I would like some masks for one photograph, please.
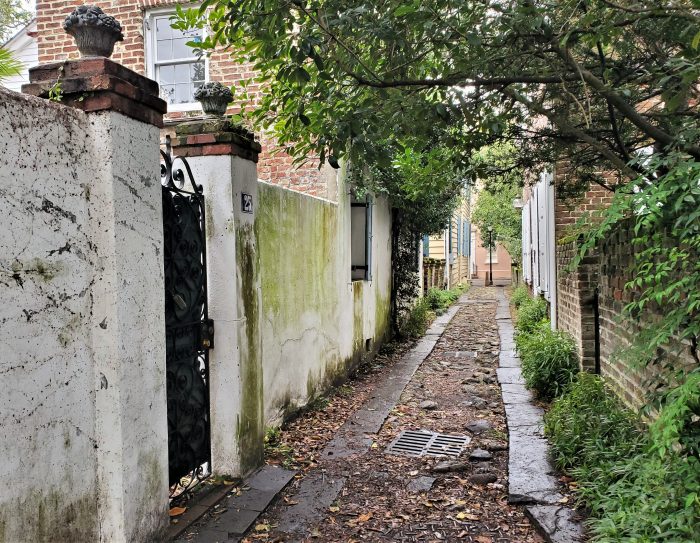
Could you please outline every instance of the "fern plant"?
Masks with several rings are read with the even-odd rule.
[[[23,66],[22,63],[14,58],[9,50],[0,47],[0,84],[5,79],[20,73]]]

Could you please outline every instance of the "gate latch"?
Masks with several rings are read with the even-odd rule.
[[[211,319],[207,319],[201,323],[201,340],[203,349],[214,349],[214,332],[215,334],[214,321]]]

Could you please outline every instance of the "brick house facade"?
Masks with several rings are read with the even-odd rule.
[[[583,195],[574,201],[565,202],[556,191],[565,174],[565,168],[558,164],[553,173],[554,193],[553,205],[539,213],[532,227],[546,229],[548,221],[542,218],[549,217],[554,229],[554,242],[551,247],[540,248],[540,259],[534,265],[544,268],[553,264],[556,295],[548,299],[553,307],[550,313],[554,327],[569,333],[573,337],[582,370],[600,373],[614,388],[621,399],[630,406],[639,408],[644,402],[651,369],[639,370],[625,352],[633,344],[635,337],[647,322],[652,322],[663,308],[649,308],[646,315],[637,322],[622,318],[625,306],[632,301],[633,293],[625,289],[625,284],[633,278],[634,260],[631,223],[622,222],[573,269],[571,265],[578,251],[576,231],[572,228],[580,217],[609,205],[614,193],[592,182]],[[673,355],[679,365],[694,363],[686,346],[680,355]],[[524,195],[526,203],[533,200],[533,189],[527,186]],[[533,287],[532,275],[533,270],[529,283]]]
[[[137,72],[158,80],[158,75],[154,71],[154,62],[156,38],[152,35],[156,30],[154,22],[156,17],[164,20],[173,12],[176,4],[197,6],[171,0],[119,0],[113,1],[95,0],[92,4],[101,8],[119,21],[123,29],[124,41],[117,43],[111,59]],[[257,134],[263,147],[258,164],[258,179],[294,190],[333,201],[337,200],[336,175],[328,168],[318,169],[318,161],[312,159],[300,166],[292,165],[292,158],[277,147],[273,139],[264,134]],[[62,0],[36,0],[38,60],[40,64],[62,61],[69,58],[77,58],[78,54],[73,38],[64,32],[62,26],[65,17],[82,2]],[[233,86],[256,75],[249,64],[237,62],[226,51],[215,51],[206,60],[203,67],[205,81],[220,81],[227,86]],[[181,120],[201,116],[198,104],[192,101],[185,104],[170,104],[166,119],[165,133],[172,132],[174,124]],[[247,105],[236,101],[229,109],[229,113],[234,113]],[[247,88],[253,99],[261,91],[254,84]]]

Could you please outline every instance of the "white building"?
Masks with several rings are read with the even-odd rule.
[[[36,40],[37,26],[36,18],[31,21],[4,44],[1,47],[10,51],[15,59],[22,63],[23,67],[21,72],[17,75],[11,76],[3,80],[2,85],[13,91],[20,92],[23,84],[29,83],[28,69],[38,64],[38,45]]]

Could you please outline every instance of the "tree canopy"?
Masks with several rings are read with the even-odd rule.
[[[28,23],[32,17],[32,13],[25,9],[19,0],[0,0],[0,45],[12,36],[12,34]]]
[[[205,0],[199,13],[182,14],[178,25],[208,25],[212,30],[201,46],[205,51],[224,45],[236,59],[251,62],[257,74],[251,82],[266,84],[252,117],[272,129],[280,142],[300,157],[312,152],[332,162],[349,153],[367,162],[388,165],[392,160],[376,142],[409,140],[427,146],[441,130],[443,141],[467,151],[498,140],[515,141],[521,150],[520,165],[534,168],[566,157],[570,164],[572,185],[596,178],[596,168],[618,171],[621,176],[636,177],[643,168],[629,161],[644,147],[679,150],[700,160],[696,107],[700,34],[697,0],[566,0],[559,2],[524,0]]]
[[[265,89],[257,94],[238,93],[247,117],[271,130],[283,146],[301,160],[311,153],[334,165],[345,155],[360,172],[383,171],[387,193],[408,189],[400,198],[407,202],[421,192],[430,176],[414,176],[397,184],[396,171],[409,171],[407,159],[419,157],[424,172],[430,172],[436,146],[450,158],[450,180],[472,179],[470,157],[483,146],[511,144],[517,151],[507,168],[537,171],[558,164],[557,195],[577,195],[593,181],[616,193],[614,202],[584,248],[590,248],[626,216],[634,222],[637,245],[648,248],[644,239],[655,240],[652,249],[635,252],[637,280],[627,286],[642,293],[628,308],[628,316],[638,318],[648,306],[675,307],[646,337],[647,359],[658,359],[655,353],[672,337],[687,341],[698,364],[700,305],[695,293],[700,292],[700,222],[697,216],[699,147],[700,0],[331,0],[205,0],[199,11],[180,11],[176,26],[207,26],[211,29],[203,43],[193,44],[205,51],[226,47],[237,61],[247,61],[256,75],[242,87]],[[374,183],[382,184],[382,176],[374,175]],[[443,186],[447,195],[454,185]]]

